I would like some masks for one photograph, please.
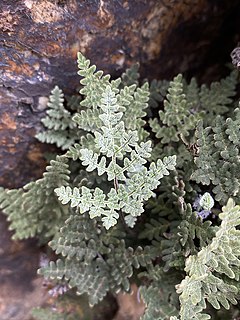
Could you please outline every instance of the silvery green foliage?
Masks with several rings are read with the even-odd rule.
[[[215,309],[219,309],[222,305],[225,309],[229,309],[231,304],[237,304],[238,292],[238,288],[240,260],[240,232],[237,228],[240,223],[240,206],[235,206],[234,202],[231,198],[225,206],[219,216],[222,222],[210,244],[199,251],[197,255],[190,256],[186,261],[186,265],[185,270],[187,275],[183,281],[177,286],[177,291],[180,295],[180,304],[181,302],[180,317],[181,320],[193,319],[194,320],[211,319],[210,315],[201,312],[206,308],[206,302],[210,303]],[[227,278],[232,279],[231,284],[228,284],[223,275]]]
[[[164,270],[167,271],[173,267],[182,269],[184,265],[186,257],[187,257],[191,254],[195,254],[199,249],[205,246],[210,243],[215,233],[215,230],[210,221],[202,221],[202,220],[197,213],[192,211],[190,204],[184,205],[182,213],[182,220],[176,228],[172,229],[167,238],[161,241],[162,259],[165,263]],[[198,246],[195,244],[199,242]]]
[[[139,246],[135,249],[127,246],[125,241],[126,233],[115,227],[108,231],[103,226],[99,225],[96,219],[90,219],[87,214],[71,214],[64,225],[49,244],[55,251],[57,255],[61,254],[61,260],[60,258],[55,262],[50,262],[50,265],[40,269],[40,273],[49,278],[67,281],[70,287],[76,287],[78,294],[88,293],[89,297],[89,301],[92,306],[102,300],[109,291],[118,292],[121,290],[126,291],[130,291],[130,279],[133,275],[134,269],[147,266],[152,264],[152,260],[156,257],[156,252],[150,251],[148,247],[143,248]]]
[[[63,205],[69,204],[69,212],[72,212],[66,223],[55,236],[50,245],[57,254],[61,254],[61,258],[40,270],[46,277],[67,281],[70,287],[76,287],[79,294],[85,293],[89,294],[89,300],[92,305],[103,299],[108,291],[118,292],[120,290],[128,291],[130,287],[130,280],[135,269],[140,267],[145,268],[152,263],[158,254],[155,249],[144,248],[138,247],[134,249],[125,243],[125,235],[115,231],[121,228],[123,222],[119,220],[119,216],[124,217],[124,225],[133,228],[137,217],[144,212],[143,206],[150,197],[154,195],[153,190],[159,186],[160,180],[175,168],[176,156],[170,156],[149,164],[148,160],[151,154],[151,142],[143,140],[141,128],[145,123],[142,119],[146,113],[142,110],[146,109],[149,94],[147,82],[140,89],[133,85],[118,88],[119,82],[111,82],[109,78],[95,71],[83,56],[79,55],[81,74],[86,77],[80,81],[87,86],[92,86],[90,97],[84,96],[89,93],[82,88],[81,93],[83,97],[82,103],[87,111],[76,113],[73,118],[79,129],[87,131],[89,135],[87,140],[92,142],[87,148],[86,140],[82,145],[81,141],[70,147],[65,156],[81,163],[87,173],[90,181],[94,171],[99,176],[105,176],[104,185],[101,183],[94,188],[86,185],[79,186],[69,185],[56,188],[55,192]],[[93,116],[93,110],[95,115],[91,121],[83,121],[86,112]],[[100,90],[101,94],[92,95],[93,90]]]
[[[218,216],[221,205],[226,203],[230,195],[239,202],[239,141],[240,111],[232,106],[237,78],[236,72],[232,72],[229,77],[209,86],[199,86],[194,78],[188,84],[180,74],[171,82],[153,81],[150,85],[145,80],[141,83],[137,66],[133,66],[121,78],[114,80],[100,72],[79,52],[78,62],[81,87],[79,99],[73,98],[64,103],[62,91],[58,88],[53,89],[43,123],[46,128],[44,141],[55,142],[65,153],[51,162],[42,178],[19,189],[11,190],[0,188],[0,206],[11,222],[10,228],[15,229],[15,238],[39,237],[42,242],[52,239],[49,244],[59,257],[38,271],[46,277],[65,283],[80,294],[87,293],[91,305],[98,303],[110,292],[130,291],[130,282],[138,276],[141,281],[139,292],[146,305],[144,320],[176,320],[180,316],[181,320],[198,319],[209,319],[209,303],[217,310],[221,305],[227,308],[238,299],[239,287],[239,206],[234,206],[232,199],[219,215],[222,220],[220,227]],[[54,320],[59,315],[41,309],[36,316]],[[147,132],[149,116],[155,113],[155,107],[159,108],[159,119],[149,119],[150,124],[156,136]],[[202,211],[215,214],[208,217]]]
[[[58,86],[54,86],[56,87],[52,90],[49,98],[47,114],[46,117],[41,120],[46,130],[42,132],[39,132],[36,136],[39,141],[48,143],[55,144],[64,150],[68,149],[70,145],[74,143],[77,137],[76,124],[72,120],[72,116],[70,112],[64,106],[64,96],[62,90]]]
[[[85,187],[80,188],[62,187],[56,189],[55,191],[60,201],[64,204],[70,203],[71,207],[76,207],[81,213],[88,212],[91,218],[100,217],[104,226],[108,229],[116,224],[118,220],[120,210],[125,216],[125,221],[129,227],[133,227],[137,217],[141,215],[144,211],[143,206],[145,201],[149,199],[153,194],[152,190],[156,189],[164,175],[168,175],[170,170],[173,170],[176,164],[176,156],[165,157],[163,161],[159,159],[156,163],[152,162],[148,169],[144,166],[151,154],[151,141],[139,142],[138,131],[128,130],[122,120],[124,108],[119,103],[118,95],[112,90],[109,84],[103,93],[99,103],[101,111],[99,114],[102,124],[94,133],[97,153],[85,148],[78,150],[80,159],[88,172],[97,170],[99,176],[107,174],[108,181],[112,181],[112,187],[106,195],[99,187],[93,191]],[[74,149],[71,147],[69,154],[74,153]]]
[[[139,63],[135,63],[129,68],[121,75],[122,82],[122,86],[131,86],[133,84],[139,85],[139,79],[140,77],[139,68],[140,67]]]
[[[205,85],[199,86],[195,78],[192,78],[189,84],[183,79],[182,75],[178,75],[170,83],[167,94],[164,100],[163,105],[159,112],[159,119],[155,118],[149,120],[149,124],[159,141],[153,148],[152,159],[159,156],[176,154],[178,158],[177,167],[181,168],[187,165],[189,169],[186,173],[189,179],[189,174],[192,164],[192,155],[197,154],[196,140],[194,136],[194,132],[200,119],[203,120],[203,126],[210,125],[211,127],[216,115],[227,113],[233,102],[233,98],[236,94],[237,76],[237,71],[232,71],[230,75],[219,82],[214,82],[208,87]]]
[[[96,71],[96,66],[90,65],[90,61],[84,57],[80,52],[78,55],[78,61],[79,73],[83,78],[80,82],[83,86],[80,92],[84,99],[80,103],[83,110],[74,116],[73,119],[77,124],[78,128],[86,130],[93,133],[99,128],[100,128],[103,122],[99,114],[103,112],[100,107],[103,93],[107,86],[110,86],[112,92],[116,94],[117,102],[121,107],[120,112],[123,112],[122,119],[127,129],[134,130],[138,130],[139,139],[143,140],[149,135],[143,128],[145,122],[142,118],[146,116],[146,109],[148,105],[149,94],[148,83],[146,83],[138,87],[134,81],[128,86],[123,86],[124,82],[122,83],[121,79],[111,80],[109,75],[104,76],[102,71]]]
[[[149,107],[147,111],[148,116],[152,116],[152,113],[151,108],[155,108],[159,107],[159,103],[163,101],[165,96],[166,96],[168,87],[169,87],[169,82],[165,80],[157,80],[155,79],[150,82],[149,87],[150,94],[149,97],[149,101],[148,103]],[[137,63],[135,64],[134,64],[123,73],[121,77],[122,81],[121,86],[130,86],[135,83],[138,87],[140,83],[139,78],[140,78],[139,69],[139,64]],[[144,80],[144,82],[149,82],[146,80]]]
[[[226,202],[229,196],[239,200],[240,182],[240,169],[239,171],[240,162],[239,158],[240,134],[239,128],[240,124],[240,112],[238,108],[234,112],[234,117],[225,119],[220,116],[218,116],[212,126],[204,128],[203,123],[199,122],[196,132],[197,143],[198,147],[198,155],[195,159],[195,166],[191,178],[197,182],[206,185],[212,184],[214,186],[213,191],[216,200],[223,204]]]
[[[159,264],[154,266],[150,264],[146,267],[147,271],[140,273],[139,277],[147,280],[151,285],[142,285],[140,289],[140,293],[143,300],[147,307],[145,313],[141,319],[144,320],[150,320],[155,319],[162,320],[169,319],[170,316],[178,315],[179,303],[178,296],[175,290],[175,286],[181,278],[181,274],[176,271],[165,273]]]
[[[68,215],[68,210],[57,199],[54,189],[58,186],[67,186],[69,183],[69,174],[68,159],[63,156],[57,156],[55,160],[50,160],[50,165],[46,167],[46,171],[41,179],[28,183],[22,188],[9,190],[7,189],[0,188],[0,207],[7,216],[7,220],[11,223],[9,229],[14,231],[13,239],[25,239],[30,237],[39,236],[43,241],[53,236],[56,232],[61,224],[64,222]]]
[[[180,140],[181,136],[185,137],[189,136],[191,130],[195,128],[198,121],[202,116],[201,112],[197,113],[193,113],[184,92],[183,81],[182,75],[179,75],[172,80],[169,86],[168,93],[164,102],[164,110],[159,110],[159,115],[161,123],[159,123],[156,118],[149,121],[152,130],[156,133],[156,137],[159,138],[162,144],[166,144],[170,142],[177,142]]]
[[[238,72],[235,70],[230,73],[230,75],[223,79],[218,82],[214,82],[209,86],[203,84],[199,86],[195,78],[192,78],[188,85],[184,80],[184,94],[185,92],[187,102],[190,108],[191,112],[195,113],[200,111],[204,111],[207,115],[204,119],[204,123],[211,125],[212,119],[218,115],[223,114],[229,111],[229,107],[233,103],[233,98],[236,94],[236,87],[238,80]]]
[[[224,114],[229,111],[229,106],[233,103],[233,98],[236,94],[236,86],[238,82],[238,73],[236,69],[230,73],[230,75],[223,79],[218,82],[213,82],[208,89],[207,85],[202,85],[199,92],[199,107],[207,113],[207,117],[204,118],[206,124],[211,125],[212,119],[218,115]]]

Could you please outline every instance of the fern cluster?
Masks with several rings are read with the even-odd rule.
[[[36,236],[43,242],[50,240],[49,245],[59,258],[40,269],[39,273],[48,278],[65,283],[71,288],[75,288],[77,294],[88,294],[90,305],[94,305],[103,299],[108,292],[130,291],[130,282],[138,276],[141,296],[146,306],[142,320],[210,319],[210,305],[217,310],[222,306],[227,309],[236,304],[239,297],[239,256],[240,240],[238,227],[240,223],[240,207],[233,202],[239,203],[239,188],[240,178],[239,167],[240,113],[234,104],[238,74],[233,70],[228,77],[207,87],[206,85],[199,86],[194,78],[188,83],[180,74],[171,81],[140,81],[137,64],[126,71],[121,78],[113,80],[79,53],[78,62],[81,88],[79,99],[72,98],[65,102],[62,91],[56,86],[51,93],[46,117],[42,120],[45,130],[36,136],[40,141],[57,144],[62,150],[62,154],[51,161],[42,178],[16,190],[0,189],[0,207],[10,220],[10,229],[15,230],[14,238],[21,239]],[[35,311],[36,318],[61,319],[59,315],[40,309]],[[153,117],[159,107],[158,117]]]
[[[72,214],[66,221],[65,226],[61,228],[59,233],[53,239],[49,244],[57,254],[61,254],[64,259],[59,259],[55,262],[52,261],[49,266],[41,269],[40,273],[50,278],[56,279],[64,279],[68,281],[70,287],[76,287],[78,294],[88,293],[90,305],[93,305],[102,300],[109,291],[118,292],[121,290],[129,291],[130,287],[130,279],[133,274],[133,270],[141,266],[145,266],[150,263],[153,256],[153,252],[149,252],[148,247],[143,248],[139,246],[135,249],[127,246],[125,240],[126,236],[125,232],[114,228],[107,232],[103,226],[98,226],[96,219],[90,219],[86,214],[82,215]]]
[[[13,239],[22,239],[32,237],[37,235],[42,239],[48,239],[54,235],[67,218],[68,214],[67,210],[59,202],[54,191],[57,185],[62,186],[62,185],[67,186],[69,183],[69,176],[70,172],[68,168],[68,159],[62,156],[57,156],[55,160],[51,160],[50,165],[46,167],[46,171],[41,179],[29,183],[22,188],[13,190],[9,190],[0,188],[0,207],[7,216],[8,221],[10,221],[10,230],[15,230],[15,234],[13,235]]]
[[[224,308],[229,309],[231,304],[237,304],[237,299],[239,295],[237,282],[239,281],[240,271],[240,245],[239,240],[240,232],[237,228],[240,224],[240,206],[236,206],[231,198],[219,215],[222,222],[210,244],[202,248],[197,255],[190,256],[186,261],[186,265],[185,270],[187,274],[186,278],[177,286],[177,293],[180,293],[180,301],[181,305],[180,314],[180,319],[191,319],[206,320],[212,318],[208,315],[201,312],[206,308],[206,300],[216,309],[220,309],[221,304]]]
[[[199,122],[196,132],[197,144],[199,147],[199,152],[198,156],[195,160],[195,169],[191,178],[198,183],[202,183],[204,185],[210,185],[210,183],[215,187],[211,190],[215,193],[215,199],[222,204],[224,204],[230,196],[234,198],[239,202],[240,174],[240,158],[239,154],[240,138],[240,111],[238,108],[234,110],[234,117],[225,119],[220,116],[217,117],[212,126],[204,128],[202,122]]]

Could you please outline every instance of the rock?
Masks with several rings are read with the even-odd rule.
[[[172,1],[140,0],[119,0],[115,1],[103,0],[2,0],[0,6],[0,138],[0,185],[7,187],[18,187],[32,179],[40,176],[45,165],[42,156],[44,148],[34,140],[34,135],[40,128],[40,120],[43,115],[46,99],[54,85],[58,85],[68,94],[74,93],[80,81],[77,75],[76,55],[79,50],[101,69],[116,76],[133,63],[138,61],[141,65],[141,74],[146,77],[169,78],[180,72],[199,70],[203,72],[207,57],[215,55],[215,62],[219,60],[230,45],[239,24],[239,1],[176,0]],[[221,37],[226,43],[218,43],[216,48],[212,48]]]

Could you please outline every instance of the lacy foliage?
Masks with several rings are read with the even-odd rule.
[[[233,118],[228,118],[225,120],[220,116],[217,117],[212,127],[208,127],[204,128],[202,122],[199,123],[196,132],[197,143],[199,148],[198,157],[195,158],[195,162],[196,168],[193,173],[191,178],[195,180],[197,183],[201,183],[204,185],[210,185],[210,183],[214,185],[213,191],[215,194],[215,199],[221,203],[225,203],[229,196],[233,197],[238,201],[240,200],[239,196],[240,180],[240,169],[239,171],[240,163],[239,151],[240,141],[240,113],[239,108],[235,109]]]
[[[240,251],[240,231],[236,229],[240,223],[240,206],[236,206],[231,198],[219,216],[222,222],[210,244],[199,251],[197,255],[190,256],[186,261],[186,265],[185,270],[187,274],[185,278],[177,287],[177,291],[180,295],[180,301],[181,305],[180,314],[180,319],[187,319],[206,320],[212,318],[208,315],[201,312],[206,308],[206,301],[212,305],[216,309],[220,309],[221,306],[229,310],[231,304],[237,304],[238,292],[238,285],[233,285],[239,281]],[[230,285],[227,280],[228,278],[233,280]]]
[[[239,170],[240,112],[234,105],[233,97],[236,93],[237,74],[234,70],[228,77],[207,87],[206,85],[199,86],[194,78],[188,84],[180,74],[170,82],[164,81],[141,82],[137,64],[127,70],[120,78],[113,80],[79,53],[78,58],[79,74],[81,78],[80,98],[72,97],[65,101],[61,90],[56,86],[51,93],[46,116],[42,121],[46,130],[36,135],[40,141],[57,144],[64,153],[50,162],[42,179],[31,182],[22,188],[13,190],[0,189],[0,206],[10,222],[10,229],[15,230],[14,238],[21,239],[36,236],[43,242],[50,240],[49,246],[59,257],[40,269],[38,273],[75,289],[78,294],[88,294],[90,305],[98,304],[109,292],[130,291],[130,281],[136,281],[136,275],[140,280],[140,294],[147,307],[142,320],[182,320],[219,318],[216,310],[222,307],[232,310],[236,318],[238,311],[234,306],[239,298],[239,239],[240,207],[233,202],[239,203]],[[36,319],[68,319],[68,314],[57,314],[48,309],[34,310]],[[159,110],[158,117],[154,119],[157,107]]]
[[[57,185],[62,186],[62,185],[67,186],[69,182],[69,176],[70,172],[68,169],[67,158],[63,156],[57,156],[56,160],[51,160],[50,165],[46,167],[46,171],[41,179],[29,183],[22,188],[10,190],[4,189],[0,189],[0,207],[7,216],[7,220],[10,221],[10,230],[14,230],[15,232],[13,236],[14,239],[22,239],[32,237],[38,235],[42,240],[53,236],[65,220],[68,214],[68,210],[58,201],[54,191]]]

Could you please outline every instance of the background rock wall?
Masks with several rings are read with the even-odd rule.
[[[92,60],[100,69],[117,76],[134,62],[140,62],[142,76],[150,78],[170,78],[180,72],[197,75],[205,80],[209,64],[213,65],[212,74],[221,68],[237,41],[240,19],[240,6],[237,0],[210,1],[204,0],[154,0],[84,0],[2,0],[0,4],[0,162],[0,185],[7,187],[19,187],[31,179],[41,175],[44,165],[42,154],[46,148],[38,143],[34,138],[35,131],[40,129],[40,120],[46,107],[47,97],[53,86],[57,84],[68,94],[74,93],[80,81],[77,75],[76,55],[79,50]]]

